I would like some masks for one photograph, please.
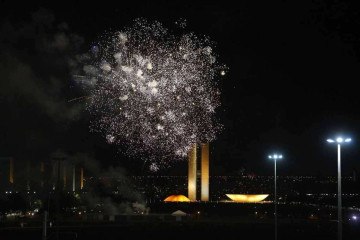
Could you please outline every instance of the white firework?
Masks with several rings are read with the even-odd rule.
[[[213,141],[220,127],[215,118],[214,114],[220,103],[216,77],[223,75],[222,68],[217,62],[209,39],[202,39],[191,33],[184,34],[179,36],[172,34],[158,22],[149,22],[145,20],[136,20],[133,26],[106,37],[96,45],[96,54],[90,53],[90,61],[83,68],[85,73],[93,83],[87,108],[93,115],[90,129],[103,133],[109,143],[126,145],[129,153],[144,154],[153,159],[159,159],[159,156],[168,157],[173,156],[182,157],[186,156],[192,144]]]

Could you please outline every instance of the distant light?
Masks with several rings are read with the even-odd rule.
[[[357,216],[355,215],[353,215],[352,218],[353,220],[357,220]]]
[[[282,159],[283,156],[281,155],[279,155],[279,159]]]
[[[272,156],[270,155],[267,157],[270,159],[272,159]]]
[[[226,74],[224,70],[222,70],[220,74],[223,76]]]
[[[332,139],[327,139],[327,142],[331,143],[336,142]]]
[[[275,154],[274,157],[276,160],[278,157],[278,155]]]
[[[340,143],[344,141],[343,138],[339,137],[335,140],[339,143]]]
[[[351,138],[347,138],[346,137],[345,142],[351,142]]]

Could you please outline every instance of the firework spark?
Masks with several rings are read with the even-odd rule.
[[[212,141],[220,127],[214,116],[216,108],[220,105],[216,77],[225,74],[224,68],[218,64],[216,57],[212,50],[212,44],[207,38],[200,38],[191,32],[178,36],[172,33],[158,22],[149,22],[145,20],[136,20],[132,27],[103,38],[100,42],[92,47],[88,63],[82,67],[91,86],[90,93],[90,99],[87,107],[94,117],[90,129],[103,133],[108,142],[127,146],[130,152],[138,154],[145,154],[156,159],[160,156],[174,156],[181,157],[186,156],[191,144]]]

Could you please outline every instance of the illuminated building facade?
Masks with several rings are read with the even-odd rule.
[[[196,192],[197,186],[196,188],[197,168],[197,147],[195,143],[191,149],[190,148],[189,154],[188,173],[188,198],[192,201],[196,201]]]
[[[200,174],[201,186],[200,184],[201,190],[201,201],[209,201],[209,145],[209,143],[201,144],[201,165],[200,170],[201,170]],[[189,152],[188,175],[188,198],[192,201],[197,201],[197,146],[195,143]]]
[[[74,192],[86,188],[85,170],[82,165],[78,165],[65,159],[60,159],[44,160],[36,162],[31,162],[28,160],[18,160],[11,157],[0,157],[0,192],[13,190],[22,191],[34,191],[51,189],[55,190],[58,185],[61,191],[70,191]]]
[[[201,201],[209,201],[209,143],[204,143],[206,144],[201,144]]]

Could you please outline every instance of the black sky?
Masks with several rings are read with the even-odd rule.
[[[18,60],[31,68],[34,82],[40,81],[39,86],[48,86],[50,76],[63,80],[57,93],[49,92],[41,97],[56,96],[56,100],[47,107],[61,109],[70,96],[76,95],[76,90],[71,88],[71,75],[64,63],[55,61],[57,54],[63,58],[85,49],[100,35],[109,30],[117,30],[129,25],[135,18],[142,17],[160,21],[170,28],[178,18],[186,19],[188,30],[208,36],[217,43],[216,52],[230,70],[221,83],[222,101],[219,117],[225,128],[212,145],[212,170],[214,174],[229,174],[244,167],[247,173],[271,174],[273,165],[266,158],[267,154],[276,151],[282,151],[286,157],[279,167],[284,174],[304,175],[309,174],[336,175],[336,148],[326,143],[326,138],[339,133],[348,134],[355,141],[343,149],[343,174],[350,174],[353,168],[360,170],[360,152],[358,147],[360,134],[360,99],[357,83],[360,78],[360,13],[354,2],[328,1],[261,1],[239,1],[236,5],[220,1],[213,3],[188,1],[120,1],[116,3],[89,3],[29,4],[21,7],[10,1],[1,1],[1,46]],[[21,91],[9,84],[7,71],[0,71],[0,81],[8,82],[0,86],[2,114],[0,125],[2,134],[0,155],[16,155],[34,158],[60,148],[85,152],[89,149],[98,153],[98,158],[106,165],[119,161],[115,150],[103,143],[101,138],[88,132],[87,116],[79,115],[75,106],[70,107],[69,117],[60,118],[44,108],[34,106],[39,104],[34,96],[41,93],[28,94],[25,76]],[[65,32],[71,44],[82,43],[80,47],[67,47],[66,51],[52,50],[44,57],[43,52],[36,48],[36,42],[42,41],[39,36],[47,36],[50,42],[54,40],[51,36],[59,32]],[[45,10],[53,16],[52,26],[34,34],[17,31],[27,24],[34,24],[34,13]],[[140,169],[139,162],[124,161],[128,168]],[[11,69],[8,59],[2,56],[1,65],[6,69]],[[63,30],[58,26],[64,21],[69,27]],[[186,169],[172,171],[186,174]],[[54,139],[49,140],[49,136],[58,136]],[[17,33],[8,37],[8,32]],[[11,24],[12,30],[5,28]]]

